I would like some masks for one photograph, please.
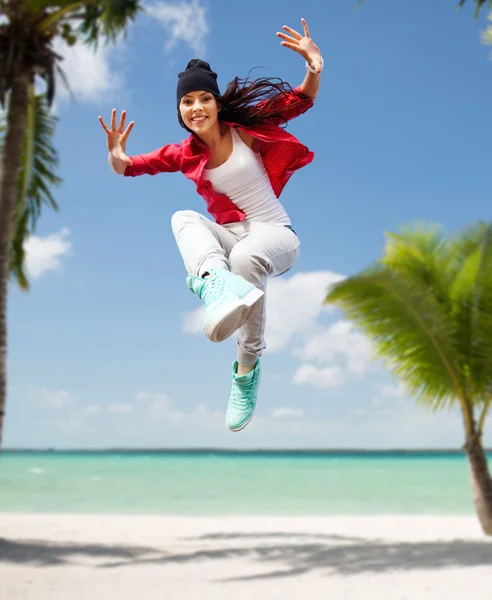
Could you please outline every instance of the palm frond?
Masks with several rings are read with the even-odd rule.
[[[481,42],[485,45],[492,45],[492,7],[488,15],[488,19],[489,23],[485,29],[481,32],[480,37]]]
[[[90,45],[97,46],[101,36],[105,38],[105,42],[114,42],[120,34],[124,33],[130,22],[135,20],[137,13],[143,10],[139,0],[86,0],[72,1],[64,0],[56,3],[42,0],[28,0],[34,4],[41,4],[52,6],[56,5],[57,9],[49,13],[38,25],[38,31],[45,32],[61,26],[60,33],[67,43],[74,44],[78,39]],[[72,28],[71,21],[76,21],[78,24],[76,28]]]
[[[481,11],[483,7],[484,7],[487,3],[491,9],[492,7],[492,0],[474,0],[475,6],[476,6],[475,11],[475,18],[478,18]],[[459,0],[458,6],[457,7],[458,9],[462,7],[466,2],[466,0]]]
[[[378,356],[395,375],[403,381],[411,393],[421,401],[435,409],[453,405],[457,400],[464,405],[468,402],[464,394],[464,379],[454,341],[456,332],[446,310],[436,299],[431,289],[412,279],[396,273],[388,267],[379,263],[357,276],[352,277],[335,284],[326,296],[325,302],[336,305],[358,327],[372,340]]]
[[[26,207],[15,220],[10,252],[10,277],[16,279],[19,286],[23,291],[29,291],[29,283],[25,269],[25,253],[24,244],[29,235],[29,212]]]
[[[439,302],[449,306],[449,287],[455,277],[451,265],[452,257],[448,249],[448,242],[443,235],[442,228],[434,224],[425,224],[421,223],[410,227],[402,227],[399,234],[391,233],[386,234],[386,244],[383,257],[380,262],[396,273],[400,274],[427,288],[431,288]]]
[[[59,9],[72,5],[77,4],[87,3],[89,1],[96,1],[94,0],[85,0],[77,2],[73,0],[23,0],[25,6],[29,8],[32,13],[38,13],[45,9],[49,9],[50,13],[54,12]]]
[[[492,392],[492,373],[490,367],[492,363],[492,224],[480,223],[464,231],[454,239],[451,247],[455,255],[454,259],[459,268],[450,290],[450,296],[453,306],[453,316],[460,334],[458,338],[459,349],[463,362],[467,367],[467,374],[469,394],[477,403],[485,401]]]
[[[483,7],[488,3],[489,7],[492,8],[492,0],[473,0],[475,4],[475,12],[474,14],[475,18],[478,18]],[[457,5],[457,9],[460,9],[468,0],[459,0]],[[357,0],[357,7],[359,7],[367,1],[365,0]]]
[[[57,176],[55,172],[59,162],[58,154],[52,143],[58,118],[51,114],[45,94],[31,95],[23,154],[23,159],[20,171],[18,194],[18,205],[27,206],[29,211],[30,229],[34,231],[43,204],[57,211],[58,206],[50,189],[61,183],[61,178]]]
[[[45,78],[47,85],[47,94],[50,105],[53,101],[55,89],[54,69],[56,64],[63,58],[52,49],[52,35],[48,32],[38,30],[36,26],[36,15],[31,16],[29,20],[24,12],[11,21],[0,25],[0,106],[5,106],[5,96],[11,88],[16,76],[21,72],[28,76],[34,84],[35,75]]]
[[[124,32],[131,21],[134,21],[137,15],[142,9],[138,0],[103,0],[96,5],[87,5],[85,8],[84,17],[80,27],[80,32],[84,35],[86,43],[97,45],[100,34],[109,42],[114,42],[120,34]]]
[[[34,231],[43,205],[47,205],[54,210],[58,210],[58,206],[53,196],[51,189],[62,181],[55,173],[58,163],[58,155],[52,143],[57,120],[50,112],[45,95],[40,94],[35,95],[32,87],[28,112],[28,117],[22,157],[13,226],[13,236],[11,245],[10,270],[11,277],[15,277],[22,289],[28,289],[28,283],[24,268],[24,243]],[[0,123],[0,157],[3,149],[5,130],[5,117]]]

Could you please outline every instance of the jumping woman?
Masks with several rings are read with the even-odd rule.
[[[282,27],[287,33],[277,33],[282,45],[300,54],[306,62],[306,75],[301,84],[294,89],[282,80],[265,78],[253,80],[235,78],[221,95],[217,82],[217,75],[206,61],[194,58],[177,77],[177,114],[179,122],[191,135],[179,144],[169,144],[147,154],[127,156],[125,150],[128,137],[134,125],[132,120],[125,129],[126,112],[122,111],[118,128],[116,124],[116,110],[112,111],[110,130],[100,116],[99,120],[106,133],[110,168],[119,175],[129,176],[179,171],[195,183],[197,191],[205,200],[211,219],[191,210],[179,211],[172,216],[172,229],[187,272],[186,284],[204,303],[203,329],[210,341],[221,342],[237,331],[237,358],[233,365],[231,393],[226,413],[226,426],[232,431],[242,430],[253,417],[257,400],[260,375],[260,358],[266,346],[264,336],[266,317],[266,285],[268,276],[278,276],[290,269],[298,259],[300,243],[285,209],[278,198],[293,173],[312,161],[314,154],[281,126],[312,107],[319,88],[323,59],[317,46],[311,39],[306,21],[302,19],[304,36],[287,26]]]

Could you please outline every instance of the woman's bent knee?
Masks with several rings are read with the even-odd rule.
[[[196,222],[200,218],[200,214],[194,211],[190,210],[181,210],[174,213],[171,218],[171,224],[172,230],[175,236],[184,226]]]
[[[243,276],[252,272],[263,275],[268,275],[272,269],[269,261],[267,258],[256,253],[246,253],[241,250],[237,251],[237,246],[231,251],[229,259],[231,266],[231,270],[235,273]]]

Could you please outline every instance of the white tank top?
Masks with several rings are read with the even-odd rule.
[[[230,128],[232,136],[233,148],[232,154],[225,163],[213,169],[203,169],[203,178],[210,181],[215,191],[228,196],[235,205],[246,214],[247,220],[291,225],[289,217],[284,208],[275,195],[260,154],[253,151],[245,144],[234,128]]]

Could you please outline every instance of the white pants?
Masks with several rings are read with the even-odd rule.
[[[241,276],[266,293],[266,288],[267,276],[278,276],[290,269],[299,257],[300,243],[296,234],[285,226],[277,224],[247,221],[218,225],[196,211],[177,211],[172,218],[172,229],[187,272],[200,277],[211,268],[225,268]],[[264,338],[266,311],[265,294],[258,308],[247,322],[238,330],[237,339],[238,346],[237,361],[244,366],[253,366],[262,354],[266,346]]]

